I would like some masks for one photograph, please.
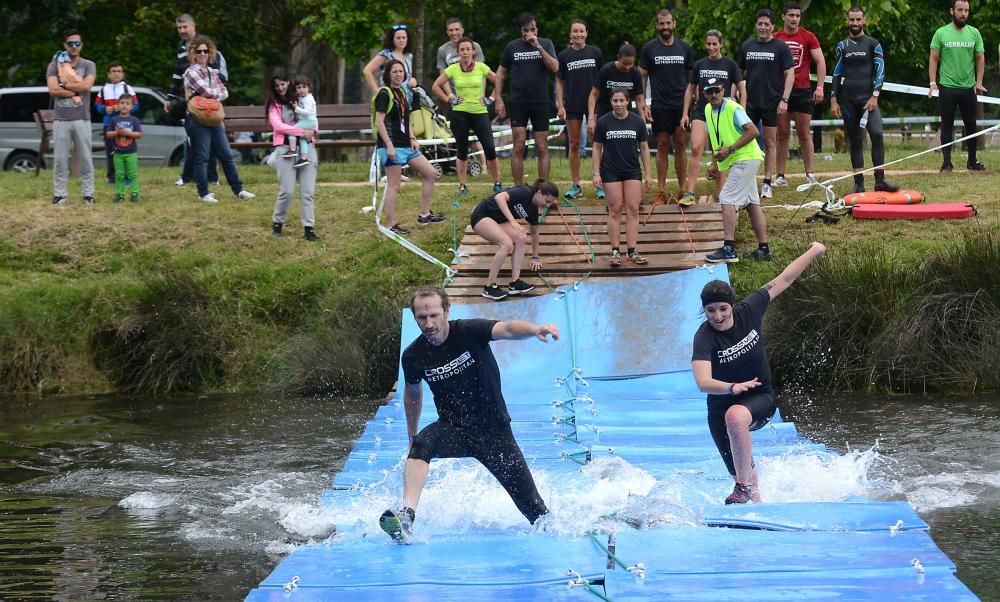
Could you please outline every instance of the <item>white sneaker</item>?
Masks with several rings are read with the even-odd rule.
[[[771,185],[767,184],[763,184],[761,190],[760,197],[769,199],[773,198],[773,194]]]
[[[811,173],[806,173],[806,183],[813,184],[818,184],[818,181],[815,176]]]
[[[238,198],[241,200],[249,200],[255,198],[256,195],[254,193],[244,190],[243,190],[238,193]]]
[[[215,196],[214,193],[208,193],[200,198],[201,201],[207,203],[217,203],[218,201]]]
[[[784,176],[776,176],[772,182],[772,187],[776,188],[781,187],[788,187],[788,182]]]
[[[175,183],[175,185],[180,187],[185,185],[185,180],[184,182],[183,178],[178,178]]]

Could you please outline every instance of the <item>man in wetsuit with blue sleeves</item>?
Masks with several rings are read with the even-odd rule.
[[[871,142],[872,165],[878,166],[884,164],[884,149],[882,123],[878,105],[878,99],[884,82],[885,72],[884,54],[880,42],[864,33],[866,21],[864,10],[853,6],[847,13],[847,24],[849,36],[837,44],[835,66],[833,71],[831,109],[835,117],[843,117],[850,150],[852,169],[857,170],[864,168],[863,149],[863,131],[867,129]],[[900,188],[886,181],[883,169],[875,169],[875,191],[897,192]],[[864,174],[854,174],[855,193],[865,192]]]

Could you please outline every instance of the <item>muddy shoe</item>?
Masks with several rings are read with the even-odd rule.
[[[752,498],[752,488],[740,483],[736,483],[733,491],[725,500],[725,505],[738,504],[744,504],[750,502]]]

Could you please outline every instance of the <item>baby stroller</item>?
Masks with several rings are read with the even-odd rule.
[[[411,130],[418,139],[430,139],[436,141],[421,145],[421,151],[432,163],[440,175],[457,173],[456,165],[457,151],[454,142],[441,142],[441,140],[451,140],[453,136],[449,123],[442,114],[438,113],[437,106],[423,87],[417,87],[414,91],[415,108],[411,113]],[[483,172],[481,158],[470,153],[467,170],[470,176],[477,177]]]

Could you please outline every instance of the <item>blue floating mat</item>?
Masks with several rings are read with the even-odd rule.
[[[253,601],[399,600],[437,602],[502,599],[512,602],[562,600],[862,600],[977,600],[955,576],[955,566],[934,544],[927,525],[906,502],[879,502],[865,498],[877,484],[867,482],[863,453],[843,456],[805,438],[779,415],[751,436],[766,503],[728,506],[721,503],[733,486],[708,432],[704,395],[698,391],[690,371],[691,339],[700,322],[699,293],[705,281],[728,277],[724,266],[655,276],[583,284],[551,294],[501,303],[451,307],[450,318],[524,319],[558,326],[562,338],[545,344],[535,340],[494,342],[513,430],[551,513],[532,528],[490,474],[473,459],[443,459],[432,462],[410,545],[391,544],[376,522],[383,509],[399,505],[408,440],[401,394],[376,411],[318,506],[338,523],[338,532],[325,541],[296,547],[246,599]],[[408,310],[403,310],[401,350],[420,334]],[[421,427],[437,419],[431,394],[425,385]]]

